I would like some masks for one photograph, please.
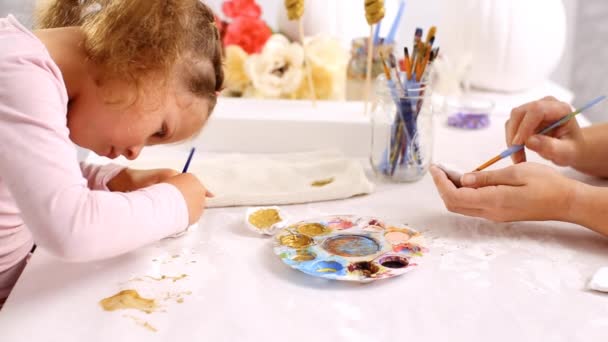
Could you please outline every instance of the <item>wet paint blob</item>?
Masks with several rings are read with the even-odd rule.
[[[388,268],[394,269],[398,269],[407,267],[409,265],[409,261],[407,258],[395,255],[390,255],[392,256],[386,256],[379,259],[378,262],[381,265]]]
[[[300,234],[287,234],[289,235],[284,235],[279,238],[279,243],[282,245],[293,248],[304,248],[309,246],[313,243],[313,239],[308,236]]]
[[[312,252],[305,250],[297,250],[295,254],[290,257],[291,260],[298,262],[302,262],[314,260],[316,258],[316,254]]]
[[[142,297],[139,294],[136,290],[128,289],[129,290],[124,290],[110,297],[105,298],[100,301],[100,304],[105,311],[113,311],[123,309],[135,309],[140,310],[144,312],[149,313],[153,312],[157,307],[155,300]]]
[[[380,245],[372,238],[361,235],[338,235],[340,236],[330,237],[324,241],[322,247],[327,251],[335,255],[347,257],[359,257],[374,254],[380,250]]]

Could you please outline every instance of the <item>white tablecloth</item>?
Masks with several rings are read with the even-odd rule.
[[[408,223],[425,234],[430,252],[421,259],[419,268],[400,277],[363,285],[318,279],[291,269],[273,254],[270,240],[247,230],[243,223],[245,208],[210,209],[206,211],[198,227],[179,239],[170,239],[114,259],[86,264],[67,264],[49,256],[43,249],[36,252],[0,315],[0,342],[32,341],[350,341],[565,341],[605,341],[608,335],[608,296],[586,290],[586,283],[596,269],[608,263],[608,239],[580,227],[556,222],[499,224],[447,213],[428,175],[420,181],[410,184],[379,184],[374,194],[345,200],[283,207],[294,220],[322,215],[352,213],[375,216]],[[501,150],[503,117],[496,117],[490,129],[473,132],[457,131],[437,123],[435,160],[470,170]],[[106,312],[98,304],[99,300],[126,288],[135,288],[143,295],[161,298],[162,310],[151,314],[126,311]],[[177,281],[129,280],[146,276],[176,275],[187,274],[186,278]],[[145,321],[157,331],[144,328]],[[569,171],[564,171],[575,177],[581,176]]]

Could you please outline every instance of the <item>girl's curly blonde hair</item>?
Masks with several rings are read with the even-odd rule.
[[[212,10],[200,0],[43,0],[38,3],[37,16],[37,28],[54,28],[72,26],[80,26],[85,36],[84,47],[89,58],[102,67],[108,78],[128,78],[136,82],[148,74],[154,72],[169,73],[176,65],[178,61],[192,61],[209,60],[214,73],[191,70],[184,80],[191,91],[198,96],[208,99],[210,114],[216,103],[217,95],[223,84],[221,41]]]

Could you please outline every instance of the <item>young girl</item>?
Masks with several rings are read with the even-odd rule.
[[[565,177],[550,167],[534,163],[526,163],[525,152],[522,151],[512,156],[515,165],[499,170],[465,174],[460,180],[464,188],[456,188],[439,168],[431,167],[431,173],[441,196],[450,211],[472,216],[482,217],[497,221],[552,220],[566,221],[582,225],[601,234],[608,235],[608,188],[591,186]],[[608,177],[608,125],[596,125],[581,130],[575,119],[553,131],[550,136],[537,135],[534,133],[573,111],[570,106],[551,97],[526,104],[513,110],[506,126],[506,145],[523,144],[529,149],[560,166],[570,166],[584,173],[599,177]]]
[[[85,261],[115,256],[181,231],[198,220],[204,209],[206,190],[195,176],[170,170],[135,171],[114,165],[102,166],[79,164],[74,143],[111,159],[121,155],[134,160],[145,145],[172,143],[189,138],[201,129],[214,107],[217,94],[222,85],[221,47],[212,11],[199,0],[56,0],[46,2],[39,11],[39,31],[29,32],[12,16],[0,20],[0,303],[6,298],[24,266],[26,258],[34,243],[59,257],[74,261]]]

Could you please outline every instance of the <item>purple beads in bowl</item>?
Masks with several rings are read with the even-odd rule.
[[[489,100],[477,99],[469,97],[458,97],[456,98],[450,98],[446,99],[445,107],[448,114],[448,125],[452,127],[471,130],[480,129],[488,127],[490,123],[489,115],[494,106],[493,102]]]
[[[489,126],[490,120],[488,114],[477,114],[458,112],[448,117],[448,125],[454,127],[466,129],[476,129],[485,128]]]

